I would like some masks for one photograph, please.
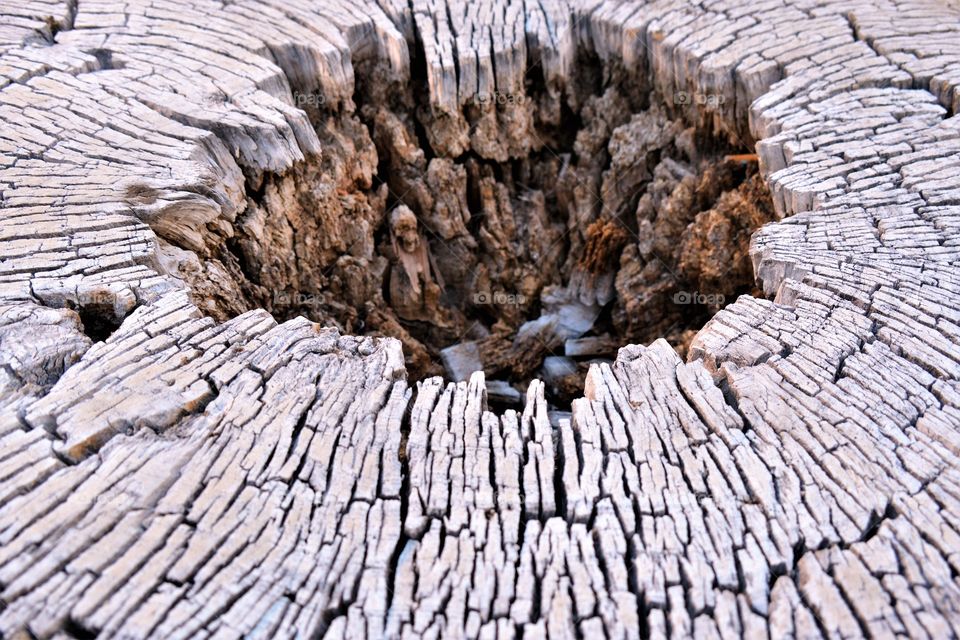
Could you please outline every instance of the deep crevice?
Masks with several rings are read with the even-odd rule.
[[[68,617],[65,622],[63,629],[63,632],[68,636],[77,640],[95,640],[99,634],[94,630],[84,626],[84,625],[72,617]]]
[[[400,513],[400,535],[390,559],[387,572],[387,599],[385,609],[389,620],[394,598],[396,581],[400,558],[412,539],[407,534],[406,525],[409,509],[409,498],[411,494],[409,460],[407,449],[411,428],[411,418],[420,390],[419,385],[413,385],[410,396],[407,400],[400,426],[401,435],[398,453],[401,466]]]

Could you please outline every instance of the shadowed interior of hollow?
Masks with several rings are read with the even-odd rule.
[[[403,86],[387,81],[376,65],[358,65],[356,92],[350,104],[327,105],[322,95],[294,93],[295,102],[311,116],[325,152],[290,174],[248,180],[248,202],[222,260],[233,269],[249,305],[266,307],[281,321],[300,314],[350,333],[394,336],[402,341],[411,380],[437,375],[460,380],[476,369],[485,371],[493,404],[519,404],[531,377],[544,378],[552,401],[560,407],[582,393],[584,375],[592,362],[613,360],[619,347],[664,337],[683,354],[697,329],[727,302],[754,288],[748,241],[753,230],[775,216],[769,196],[747,143],[714,133],[708,120],[690,121],[690,101],[709,101],[714,96],[663,95],[619,68],[584,56],[571,83],[562,91],[553,90],[532,70],[521,87],[478,94],[453,114],[429,107],[426,71],[414,61],[413,81]]]

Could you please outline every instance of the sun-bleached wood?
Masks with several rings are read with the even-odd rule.
[[[82,2],[0,2],[0,603],[0,635],[7,637],[498,637],[954,637],[960,634],[960,327],[960,8],[938,0],[634,1],[283,0]],[[755,145],[781,221],[756,232],[751,251],[756,276],[769,300],[742,296],[699,332],[684,363],[665,342],[622,348],[614,365],[594,365],[570,418],[551,425],[541,383],[531,383],[522,411],[489,412],[482,374],[452,385],[434,378],[409,388],[398,341],[344,336],[301,319],[278,325],[266,311],[228,307],[244,296],[211,248],[225,244],[253,186],[269,175],[287,175],[326,151],[295,94],[322,94],[326,105],[351,107],[357,65],[371,63],[394,79],[410,78],[413,46],[422,46],[435,139],[453,156],[470,146],[495,159],[523,153],[524,115],[469,126],[461,109],[475,97],[522,92],[525,74],[535,66],[549,91],[563,92],[582,53],[646,77],[662,97],[713,96],[715,100],[681,100],[690,116]],[[89,309],[121,325],[104,341],[91,341],[75,309]]]

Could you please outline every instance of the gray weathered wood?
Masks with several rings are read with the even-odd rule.
[[[92,631],[100,637],[662,637],[955,637],[960,634],[960,122],[960,14],[955,3],[927,0],[744,2],[628,1],[289,0],[78,2],[30,0],[0,4],[0,636],[62,638]],[[318,133],[299,95],[350,114],[358,69],[406,84],[417,40],[425,57],[430,142],[449,156],[469,150],[493,160],[530,153],[531,105],[498,111],[488,96],[523,94],[525,74],[535,65],[546,83],[543,118],[573,93],[579,51],[646,82],[689,118],[755,145],[780,220],[756,232],[750,249],[755,275],[768,299],[744,296],[720,312],[695,336],[685,363],[665,341],[622,348],[614,364],[594,364],[570,417],[551,422],[541,382],[531,382],[522,411],[490,412],[482,373],[449,385],[434,377],[410,389],[398,340],[351,337],[300,319],[279,324],[255,303],[265,292],[242,288],[226,247],[236,237],[260,239],[255,267],[264,281],[278,268],[272,257],[351,236],[351,228],[373,223],[363,205],[329,221],[336,231],[313,234],[317,211],[297,212],[271,233],[272,211],[297,208],[296,183],[324,169],[324,194],[372,172],[377,160],[342,145],[350,117]],[[91,341],[75,308],[120,325],[105,341]],[[481,105],[472,127],[463,110]],[[432,175],[450,178],[441,161]]]

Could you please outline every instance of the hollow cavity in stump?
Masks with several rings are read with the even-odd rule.
[[[619,346],[665,338],[683,354],[697,329],[719,309],[754,286],[748,249],[751,231],[773,218],[773,208],[755,162],[743,143],[715,133],[695,105],[680,104],[632,81],[625,72],[584,60],[577,65],[581,75],[561,91],[528,74],[524,85],[474,98],[450,112],[431,107],[423,72],[404,85],[388,80],[381,68],[359,66],[357,92],[349,104],[330,104],[320,99],[298,101],[309,112],[325,151],[286,175],[248,176],[248,199],[217,258],[234,290],[207,286],[209,312],[223,316],[261,305],[283,320],[300,314],[350,333],[394,336],[402,341],[410,379],[436,375],[462,380],[474,370],[485,370],[492,404],[518,404],[531,377],[544,378],[554,403],[562,406],[581,393],[589,364],[614,359]],[[203,299],[204,285],[195,278],[193,289]]]

